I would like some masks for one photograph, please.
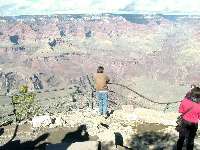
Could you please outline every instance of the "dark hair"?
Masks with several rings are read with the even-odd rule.
[[[97,73],[103,73],[104,71],[104,67],[103,66],[99,66],[97,70]]]
[[[200,98],[200,88],[198,87],[194,87],[191,91],[191,96],[196,98]]]
[[[200,88],[199,87],[195,87],[191,90],[189,98],[190,99],[194,102],[199,103],[200,103]]]

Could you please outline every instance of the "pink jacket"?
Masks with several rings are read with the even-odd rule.
[[[200,118],[200,103],[196,103],[187,98],[184,98],[181,103],[179,107],[179,113],[183,113],[185,112],[192,107],[192,109],[186,113],[183,117],[184,120],[194,123],[198,123],[198,121]]]

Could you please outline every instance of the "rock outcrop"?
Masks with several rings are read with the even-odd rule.
[[[58,114],[53,116],[47,117],[47,119],[36,123],[38,128],[39,127],[43,127],[45,126],[50,128],[61,127],[59,126],[72,128],[77,127],[82,125],[86,125],[88,134],[91,136],[96,136],[98,137],[98,141],[102,142],[105,145],[111,143],[115,144],[116,134],[120,134],[123,138],[123,146],[131,147],[130,146],[131,138],[138,132],[136,128],[137,128],[138,125],[145,123],[150,123],[159,124],[164,126],[163,131],[167,133],[172,133],[175,135],[177,134],[173,126],[175,126],[176,118],[179,115],[176,113],[165,113],[157,111],[146,109],[141,108],[137,108],[131,111],[125,110],[126,111],[120,110],[115,110],[113,114],[111,114],[106,120],[103,116],[98,116],[98,112],[94,110],[89,109],[82,111],[76,111],[70,112],[67,114]],[[55,121],[52,122],[51,123],[49,118],[50,118]],[[36,118],[32,120],[33,124],[37,118]],[[49,122],[44,124],[43,122]],[[43,115],[41,117],[44,119]]]

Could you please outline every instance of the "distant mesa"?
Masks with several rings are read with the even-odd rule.
[[[131,14],[114,14],[117,16],[121,16],[127,20],[128,21],[132,23],[141,24],[145,24],[145,25],[149,23],[148,18],[147,20],[143,14],[133,14],[135,15]]]

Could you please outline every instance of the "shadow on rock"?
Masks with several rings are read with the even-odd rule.
[[[89,139],[89,134],[88,134],[86,125],[81,125],[81,127],[80,125],[76,131],[67,133],[63,139],[62,138],[62,143],[66,143],[68,144],[67,147],[69,147],[72,143],[79,142],[88,141]]]
[[[117,132],[114,133],[115,137],[115,141],[116,149],[118,145],[123,146],[123,135],[122,137],[121,133]]]
[[[49,135],[49,133],[46,133],[40,136],[36,139],[32,141],[28,141],[21,143],[20,140],[11,141],[13,140],[11,140],[7,143],[0,147],[0,150],[45,150],[46,144],[50,144],[48,143],[43,143],[41,144],[39,143],[47,139]]]
[[[82,125],[78,127],[76,131],[71,132],[67,133],[63,139],[62,138],[61,143],[53,144],[48,145],[46,148],[46,150],[65,150],[69,149],[72,144],[78,142],[90,141],[89,140],[89,134],[88,134],[86,125]]]
[[[4,132],[4,128],[0,128],[0,137]]]
[[[151,131],[152,132],[146,132],[133,136],[131,144],[131,148],[134,149],[150,150],[148,149],[157,150],[161,150],[165,149],[166,150],[170,150],[174,149],[174,147],[176,143],[177,137],[169,134],[164,133],[160,133]]]

